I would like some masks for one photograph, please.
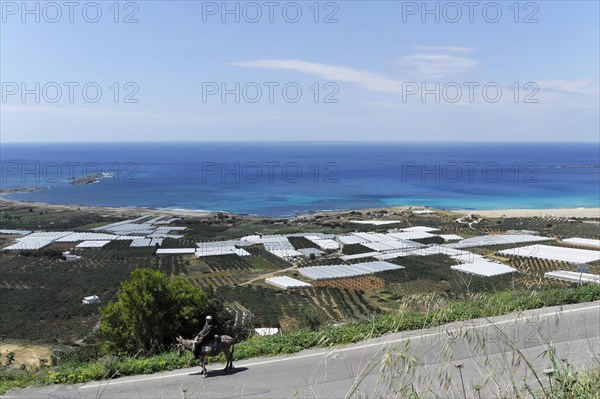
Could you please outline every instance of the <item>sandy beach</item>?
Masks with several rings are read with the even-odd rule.
[[[480,216],[493,218],[510,217],[563,217],[567,218],[571,217],[586,218],[600,218],[600,208],[563,208],[561,209],[518,209],[496,210],[467,210],[455,211],[456,213],[465,214],[475,214]]]
[[[8,200],[0,197],[0,204],[18,206],[26,206],[37,207],[46,209],[61,210],[75,210],[121,216],[121,215],[132,216],[140,216],[144,214],[160,214],[176,216],[195,217],[201,217],[217,213],[219,211],[185,210],[168,210],[130,207],[112,207],[90,206],[79,205],[59,204],[51,204],[40,202],[32,202]]]
[[[436,211],[454,212],[460,215],[466,215],[475,214],[482,217],[496,218],[507,217],[563,217],[568,218],[572,217],[583,218],[600,218],[600,208],[572,208],[550,209],[515,209],[493,210],[438,210],[434,208],[428,208],[413,206],[392,206],[394,207],[372,208],[368,208],[357,210],[359,212],[367,212],[376,213],[381,211],[396,212],[418,209],[430,209]],[[130,207],[107,207],[60,204],[51,204],[39,202],[29,202],[8,200],[0,196],[0,204],[9,205],[31,206],[57,210],[75,210],[114,215],[139,216],[145,214],[163,214],[175,216],[192,217],[202,217],[217,213],[218,211],[171,209],[168,210]],[[320,215],[329,215],[344,214],[351,210],[330,210],[298,215],[289,218],[297,218]],[[252,217],[248,215],[243,216]]]

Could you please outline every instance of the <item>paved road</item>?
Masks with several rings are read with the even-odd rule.
[[[307,350],[291,356],[253,359],[234,363],[236,369],[227,375],[220,371],[221,365],[210,365],[208,377],[200,376],[199,367],[149,375],[121,378],[110,381],[73,385],[59,385],[9,392],[5,397],[16,398],[48,397],[57,398],[202,398],[208,397],[281,398],[342,398],[346,396],[391,397],[405,397],[398,389],[411,386],[419,392],[426,392],[428,397],[464,397],[460,372],[462,372],[465,390],[471,392],[480,387],[483,397],[496,396],[500,391],[512,398],[514,390],[523,391],[525,382],[537,389],[540,388],[531,370],[543,375],[541,370],[551,367],[551,362],[543,354],[549,342],[553,343],[558,359],[566,359],[578,367],[587,367],[600,359],[600,302],[542,309],[488,319],[481,319],[429,329],[399,333],[347,346],[324,349]]]

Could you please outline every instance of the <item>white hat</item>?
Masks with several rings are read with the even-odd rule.
[[[206,315],[206,320],[212,320],[212,316],[208,315],[207,317]]]

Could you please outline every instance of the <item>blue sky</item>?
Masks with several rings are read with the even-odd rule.
[[[45,2],[27,2],[32,14],[25,13],[20,2],[2,2],[0,78],[2,82],[1,142],[28,141],[242,140],[599,141],[599,2],[595,1],[475,2],[471,10],[461,2],[428,2],[425,11],[423,2],[382,1],[290,2],[227,2],[226,8],[239,10],[238,15],[224,13],[223,2],[181,1],[152,1],[120,2],[117,17],[113,1],[76,3],[70,23],[69,9],[58,2],[58,9]],[[128,15],[139,22],[122,23]],[[69,84],[73,89],[73,99],[69,98]],[[87,83],[88,95],[81,93]],[[98,86],[103,94],[94,96]]]

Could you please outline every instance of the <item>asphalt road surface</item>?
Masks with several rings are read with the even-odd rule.
[[[553,367],[546,352],[552,347],[559,362],[567,361],[579,368],[585,368],[600,361],[600,302],[589,303],[541,309],[498,317],[450,324],[434,328],[393,334],[351,345],[322,349],[306,350],[294,355],[252,359],[233,363],[236,369],[225,374],[220,364],[210,364],[208,377],[200,375],[198,367],[154,374],[120,378],[114,380],[73,385],[57,385],[11,391],[5,395],[10,398],[196,398],[238,397],[251,398],[291,398],[406,397],[412,389],[428,397],[464,397],[464,391],[470,397],[495,397],[500,394],[515,397],[514,391],[525,392],[527,383],[533,391],[541,389],[539,383],[548,384],[542,370]]]

